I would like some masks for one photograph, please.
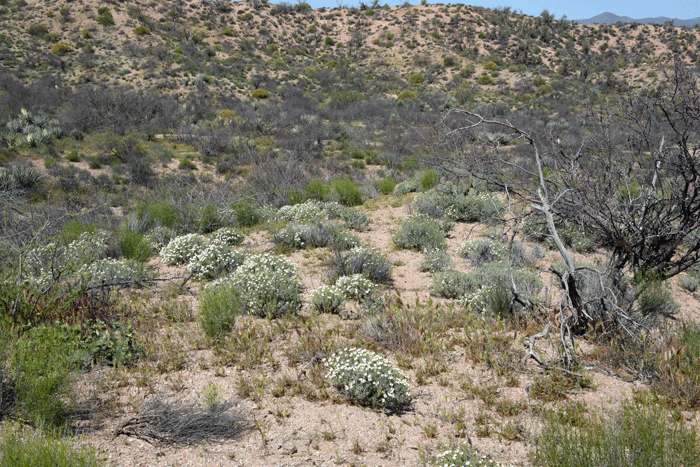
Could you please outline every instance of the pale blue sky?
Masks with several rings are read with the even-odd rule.
[[[539,15],[545,8],[558,19],[565,14],[568,19],[586,19],[607,11],[622,16],[628,16],[634,18],[665,16],[670,18],[685,19],[700,17],[700,0],[624,0],[620,1],[612,0],[589,0],[581,3],[561,0],[511,0],[510,2],[502,0],[477,0],[465,1],[429,0],[429,3],[464,3],[487,7],[510,6],[512,10],[531,15]],[[312,7],[334,7],[338,5],[336,0],[306,0]],[[404,0],[380,0],[380,4],[393,6],[404,3]],[[360,0],[337,0],[347,6],[359,5]],[[420,0],[409,0],[414,4],[420,3]],[[371,3],[371,0],[365,0],[365,3]],[[278,0],[272,0],[274,4]],[[296,1],[291,0],[290,4]]]

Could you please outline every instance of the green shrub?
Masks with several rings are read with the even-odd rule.
[[[123,256],[126,258],[142,262],[146,261],[150,257],[152,247],[150,241],[141,233],[132,229],[129,225],[124,225],[119,229],[118,236],[119,245]]]
[[[51,52],[57,55],[63,55],[72,51],[72,48],[67,44],[61,42],[57,43],[56,43],[51,46]]]
[[[420,215],[410,215],[403,219],[399,228],[393,235],[393,242],[398,248],[411,249],[419,251],[430,248],[441,249],[446,249],[446,243],[443,232],[439,224],[432,218]]]
[[[197,223],[197,230],[201,233],[208,234],[220,228],[222,223],[219,218],[217,205],[208,204],[200,208]]]
[[[262,221],[262,217],[260,209],[252,204],[251,202],[243,201],[232,206],[233,215],[236,222],[239,227],[251,227],[257,225]]]
[[[5,467],[100,467],[106,465],[104,462],[100,461],[97,452],[91,446],[79,446],[69,438],[60,435],[60,431],[46,427],[33,428],[17,423],[5,423],[0,432],[0,463]]]
[[[476,71],[475,65],[472,63],[468,63],[465,67],[460,70],[460,75],[464,78],[468,78],[472,76]]]
[[[97,228],[95,224],[87,224],[75,219],[71,219],[62,226],[59,236],[60,240],[67,244],[77,240],[82,235],[86,233],[89,234],[95,234]]]
[[[268,94],[266,90],[259,88],[252,91],[251,96],[256,99],[264,99],[268,98]]]
[[[323,285],[311,293],[311,305],[313,309],[321,313],[328,313],[337,314],[341,312],[345,304],[345,297],[340,289],[335,286]]]
[[[138,26],[133,29],[133,33],[137,36],[151,35],[151,31],[148,27],[141,25],[139,26]]]
[[[385,256],[373,249],[362,247],[355,247],[343,255],[336,259],[331,275],[334,279],[341,276],[350,276],[354,274],[361,274],[376,283],[383,284],[389,284],[392,280],[392,269],[391,264]]]
[[[420,185],[422,190],[426,191],[432,188],[436,185],[439,180],[439,175],[432,169],[427,169],[421,173],[420,178]]]
[[[341,179],[337,179],[333,181],[333,186],[339,197],[339,202],[346,206],[355,206],[363,203],[363,195],[361,191],[357,186],[348,176]]]
[[[80,161],[82,157],[75,151],[73,151],[66,155],[66,159],[68,162],[72,162],[75,163]]]
[[[645,322],[653,321],[657,318],[663,316],[673,316],[680,310],[680,306],[674,298],[670,290],[660,281],[652,281],[644,285],[644,286],[636,301],[638,312],[645,318]]]
[[[611,415],[611,419],[593,418],[585,428],[575,428],[550,420],[537,438],[537,449],[533,453],[535,465],[558,467],[596,467],[603,466],[642,467],[683,466],[700,465],[700,456],[696,430],[685,425],[683,417],[677,418],[656,406],[647,407],[626,404],[619,413]]]
[[[492,70],[496,70],[498,67],[498,66],[495,62],[491,61],[490,61],[483,64],[483,69],[488,71]]]
[[[416,72],[418,73],[413,73],[409,78],[409,83],[413,85],[419,85],[424,83],[425,81],[425,75],[420,72]]]
[[[452,265],[452,260],[449,254],[442,249],[434,248],[428,248],[423,250],[423,259],[419,265],[419,270],[423,272],[429,272],[433,273],[443,271],[450,268]]]
[[[495,83],[493,79],[490,75],[483,75],[478,78],[477,82],[478,84],[483,86],[492,85]]]
[[[325,201],[329,196],[331,192],[331,188],[320,179],[314,177],[307,185],[304,190],[304,195],[306,199],[321,201]]]
[[[199,323],[202,330],[207,338],[212,341],[218,341],[226,334],[230,332],[235,322],[236,317],[242,313],[243,301],[241,295],[233,281],[225,280],[209,284],[203,288],[199,295]]]
[[[26,29],[27,33],[33,36],[39,37],[43,37],[44,35],[48,33],[48,28],[46,25],[42,24],[32,24]]]
[[[96,19],[97,23],[105,27],[112,26],[116,23],[115,22],[112,14],[107,7],[103,7],[98,9],[98,16]]]
[[[159,202],[155,201],[149,201],[147,202],[141,202],[137,203],[136,212],[137,216],[149,226],[155,226],[159,225],[170,229],[174,229],[177,223],[182,219],[176,207],[164,201]]]
[[[178,169],[181,170],[186,170],[190,171],[197,170],[197,167],[195,163],[190,160],[187,156],[185,156],[178,165]]]
[[[164,263],[171,265],[185,264],[206,248],[206,238],[200,234],[188,234],[176,238],[170,241],[167,246],[160,251],[160,255]]]
[[[411,90],[407,89],[402,91],[397,95],[397,100],[402,101],[408,99],[415,99],[417,98],[417,94]]]
[[[71,332],[61,325],[41,325],[28,331],[17,340],[13,349],[12,370],[15,397],[20,415],[33,423],[57,426],[62,426],[68,411],[66,399],[70,392],[70,374],[76,368],[72,358],[78,348],[78,341]]]
[[[393,193],[396,186],[396,183],[394,179],[390,177],[386,177],[379,181],[377,187],[380,192],[385,195]]]
[[[373,352],[362,349],[350,348],[341,350],[326,358],[323,362],[327,370],[326,376],[334,387],[344,396],[354,402],[374,408],[393,409],[399,409],[410,402],[409,378],[389,361]]]

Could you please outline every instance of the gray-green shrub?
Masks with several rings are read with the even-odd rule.
[[[430,217],[419,215],[409,215],[401,221],[400,228],[393,234],[393,242],[397,247],[406,249],[421,250],[429,248],[438,249],[442,249],[446,248],[446,242],[444,237],[444,233],[439,223]]]
[[[430,190],[417,196],[414,203],[419,213],[436,218],[446,217],[458,222],[492,222],[502,220],[503,204],[495,197],[487,193],[478,193],[474,189],[450,183],[445,183],[436,186]]]
[[[423,250],[423,258],[418,268],[423,272],[429,272],[433,273],[443,271],[450,268],[453,264],[450,255],[442,249],[433,248],[429,248]]]
[[[336,257],[331,264],[331,279],[334,280],[341,276],[350,276],[354,274],[361,274],[377,284],[390,284],[392,281],[392,266],[388,259],[383,255],[374,249],[363,247],[356,247],[343,254],[337,253]]]

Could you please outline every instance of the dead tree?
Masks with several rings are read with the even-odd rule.
[[[572,145],[543,132],[537,132],[503,119],[491,118],[463,109],[449,111],[443,121],[448,128],[447,136],[455,139],[462,152],[444,165],[497,186],[531,206],[530,213],[540,213],[546,221],[547,229],[564,262],[564,271],[552,270],[558,277],[565,293],[561,308],[561,334],[567,360],[571,360],[566,342],[591,329],[610,335],[620,330],[634,339],[663,314],[663,309],[643,317],[636,306],[637,298],[649,281],[662,281],[688,269],[700,259],[700,161],[698,151],[700,140],[700,94],[697,76],[678,63],[657,88],[622,97],[613,110],[605,109],[589,120],[586,136]],[[608,254],[606,267],[596,268],[578,266],[559,237],[556,221],[580,227]]]

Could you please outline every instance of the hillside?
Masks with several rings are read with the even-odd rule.
[[[512,12],[507,8],[493,10],[462,5],[434,5],[368,9],[312,9],[302,2],[294,6],[249,2],[161,2],[99,5],[85,1],[47,3],[19,0],[3,5],[0,16],[3,31],[1,55],[5,69],[27,83],[49,74],[58,76],[63,85],[76,86],[86,84],[124,85],[183,95],[203,87],[213,92],[230,92],[240,96],[262,86],[270,93],[286,83],[299,83],[322,90],[350,75],[359,85],[376,86],[375,80],[383,81],[383,93],[396,94],[410,86],[408,80],[414,72],[425,72],[427,86],[458,92],[462,86],[475,84],[484,63],[495,62],[498,73],[494,77],[500,93],[512,92],[514,84],[533,75],[569,77],[585,72],[592,80],[613,71],[620,80],[631,85],[653,67],[656,60],[675,54],[689,63],[698,61],[697,30],[633,24],[586,26],[557,21],[551,16],[530,17]]]
[[[700,104],[697,30],[667,25],[618,24],[593,26],[464,5],[311,9],[306,3],[222,2],[105,3],[15,0],[1,5],[0,168],[0,458],[35,466],[40,456],[51,465],[441,466],[496,465],[595,467],[601,465],[700,465],[697,431],[700,402],[700,161]]]

